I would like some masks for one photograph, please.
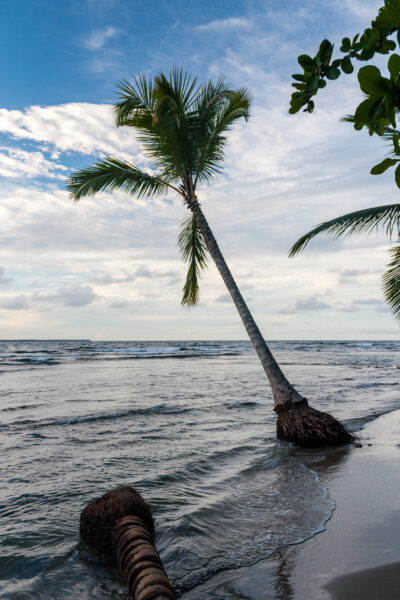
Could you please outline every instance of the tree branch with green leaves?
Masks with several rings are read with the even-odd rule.
[[[297,57],[303,73],[293,75],[295,92],[292,94],[289,112],[294,115],[304,106],[304,112],[314,112],[314,96],[327,85],[327,80],[336,80],[342,73],[351,74],[354,70],[354,61],[369,61],[377,54],[390,55],[387,62],[388,76],[383,76],[380,70],[374,65],[367,65],[359,69],[357,76],[360,88],[365,97],[355,110],[353,115],[349,115],[342,120],[353,123],[355,130],[368,129],[370,136],[375,134],[392,143],[391,156],[384,159],[371,169],[371,175],[378,175],[395,166],[395,182],[400,189],[400,132],[397,126],[397,120],[400,113],[400,54],[391,54],[396,48],[396,42],[389,37],[396,35],[397,45],[400,45],[400,0],[385,0],[384,6],[380,8],[377,16],[362,34],[358,34],[351,39],[347,37],[343,38],[340,50],[343,55],[339,58],[333,58],[334,45],[327,40],[323,40],[315,57],[304,55]],[[323,233],[332,235],[336,238],[362,232],[369,233],[381,226],[390,239],[395,233],[400,240],[400,204],[393,204],[385,206],[374,207],[346,214],[321,224],[304,235],[292,246],[289,256],[293,257],[305,248],[312,238]],[[400,250],[397,246],[391,249],[392,259],[382,278],[384,295],[396,318],[400,318]]]
[[[353,74],[355,61],[368,62],[377,54],[386,55],[395,51],[400,42],[400,0],[385,0],[384,6],[379,9],[378,14],[371,24],[363,33],[355,35],[352,39],[348,37],[343,38],[340,50],[342,56],[333,58],[334,45],[326,39],[322,41],[315,58],[305,54],[298,57],[298,62],[304,72],[292,76],[294,80],[293,86],[296,91],[292,94],[289,112],[295,115],[303,106],[305,112],[313,112],[315,105],[314,98],[321,89],[326,87],[328,80],[336,80],[342,73]],[[387,159],[372,168],[371,174],[378,175],[390,167],[396,165],[396,183],[400,188],[400,151],[399,146],[400,132],[396,130],[396,121],[400,108],[400,54],[391,54],[387,62],[388,76],[384,76],[376,66],[368,65],[360,68],[357,75],[360,89],[365,95],[365,99],[358,105],[350,118],[356,130],[367,128],[369,135],[390,136],[393,146],[394,159]],[[397,43],[389,37],[396,35]]]

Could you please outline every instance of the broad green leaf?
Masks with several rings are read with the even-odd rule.
[[[399,187],[400,189],[400,166],[399,164],[396,168],[395,173],[395,180],[398,188]]]
[[[376,128],[376,132],[379,136],[383,136],[385,131],[385,127],[384,124],[380,123],[381,124],[378,124]],[[370,135],[374,134],[373,133],[373,131],[372,131]]]
[[[319,52],[318,52],[321,62],[328,65],[331,58],[333,50],[333,46],[328,40],[324,39],[321,43],[319,48]]]
[[[387,16],[390,22],[393,27],[398,27],[400,24],[400,3],[396,0],[385,0],[385,7]]]
[[[291,105],[289,110],[289,114],[296,114],[302,108],[303,104],[301,103],[296,103]]]
[[[319,82],[318,87],[322,89],[323,88],[327,85],[325,80],[324,79],[320,79]]]
[[[310,93],[314,94],[318,89],[319,80],[320,80],[319,74],[316,74],[310,81],[307,85],[307,91]]]
[[[302,68],[306,71],[309,71],[314,69],[316,65],[315,61],[309,56],[307,55],[300,55],[298,58],[298,62]]]
[[[373,121],[377,121],[386,117],[385,102],[381,99],[377,99],[379,100],[375,101],[370,110],[370,119]]]
[[[390,158],[386,158],[380,163],[376,165],[371,169],[370,173],[373,175],[378,175],[383,173],[390,167],[395,165],[398,161],[398,160]]]
[[[388,61],[388,68],[391,75],[392,79],[396,79],[398,75],[400,72],[400,57],[398,54],[394,54],[392,55],[391,55]]]
[[[292,77],[294,79],[297,81],[302,82],[304,82],[305,79],[303,74],[293,74]]]
[[[343,60],[341,66],[343,72],[347,74],[351,74],[354,70],[354,68],[351,61],[349,56],[346,56]]]
[[[361,53],[361,58],[363,61],[367,61],[371,59],[374,56],[375,52],[375,47],[373,44],[372,46],[365,48]]]
[[[356,123],[364,123],[368,122],[371,118],[370,116],[370,112],[372,108],[376,102],[376,98],[368,98],[360,103],[355,112],[354,118]]]
[[[292,94],[292,97],[291,102],[298,102],[302,101],[302,99],[306,97],[305,93],[303,92],[296,92]]]
[[[341,52],[347,52],[350,50],[351,46],[351,42],[349,38],[346,37],[342,39],[342,44],[341,49],[340,47]]]
[[[384,95],[389,89],[389,80],[382,77],[379,69],[374,66],[370,65],[361,68],[358,73],[358,78],[361,90],[365,93],[369,95],[373,95],[377,96]]]
[[[396,49],[396,44],[394,41],[390,40],[384,40],[382,43],[381,47],[376,50],[378,53],[383,54],[387,54],[392,51]]]
[[[329,40],[325,39],[321,42],[319,49],[319,52],[322,54],[327,52],[328,51],[333,47]]]
[[[333,80],[337,79],[340,75],[340,71],[338,68],[329,66],[331,67],[325,67],[324,72],[326,76],[329,80]]]

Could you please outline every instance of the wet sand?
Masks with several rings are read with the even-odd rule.
[[[400,600],[400,410],[380,417],[366,426],[360,436],[363,447],[324,451],[303,451],[301,455],[305,463],[317,473],[337,506],[332,517],[326,524],[326,530],[303,543],[278,550],[273,556],[252,566],[232,571],[221,572],[202,585],[183,596],[184,600],[213,598],[217,600],[233,599],[254,600]]]

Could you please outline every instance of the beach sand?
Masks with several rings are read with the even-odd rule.
[[[252,566],[232,571],[221,572],[202,585],[183,596],[184,600],[212,598],[218,599],[271,600],[400,600],[400,410],[380,417],[366,425],[360,435],[362,448],[353,447],[326,451],[302,451],[301,456],[305,463],[317,473],[336,505],[332,517],[326,524],[326,530],[300,544],[280,549],[271,557]]]

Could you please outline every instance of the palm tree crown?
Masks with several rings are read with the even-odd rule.
[[[168,78],[161,72],[153,78],[142,74],[134,78],[132,83],[125,81],[119,85],[118,102],[114,105],[117,126],[129,126],[135,129],[139,139],[152,162],[153,171],[148,173],[131,164],[112,157],[106,157],[92,166],[72,174],[66,185],[75,201],[102,191],[112,191],[118,188],[137,196],[158,196],[167,194],[171,190],[181,195],[185,204],[189,205],[195,196],[198,183],[207,182],[222,169],[227,130],[239,119],[249,117],[250,95],[246,88],[232,89],[223,76],[215,83],[210,81],[199,85],[195,78],[174,67]],[[207,251],[199,229],[192,217],[184,221],[179,238],[179,245],[182,257],[189,265],[183,296],[182,303],[189,306],[195,304],[199,298],[198,283],[200,272],[206,265]]]

